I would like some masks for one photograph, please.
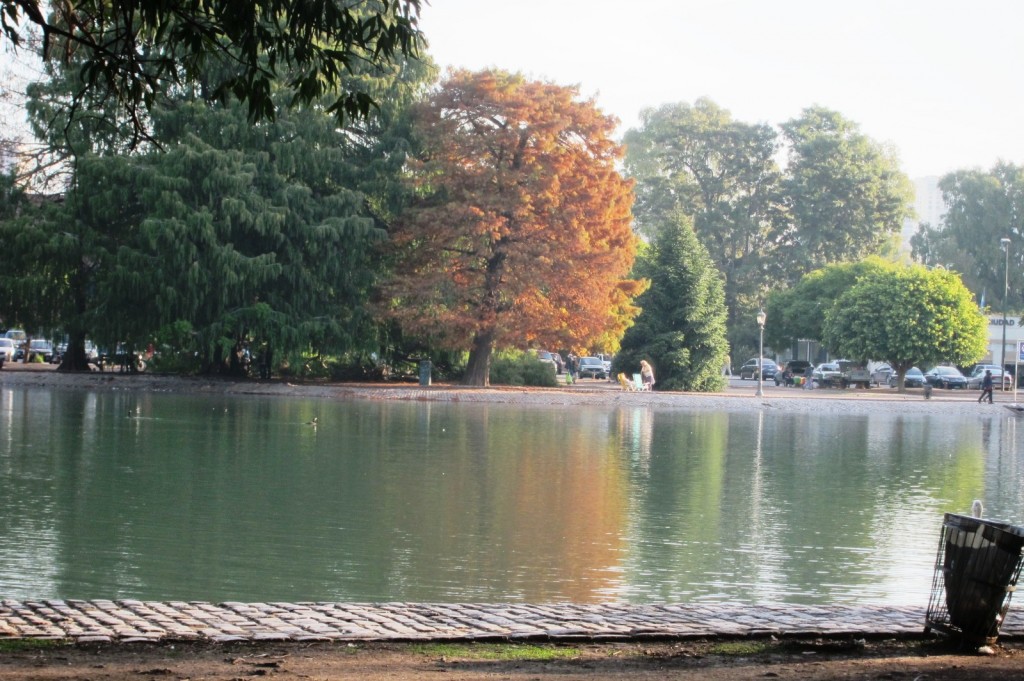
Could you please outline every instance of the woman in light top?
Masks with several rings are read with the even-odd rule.
[[[640,364],[641,372],[641,378],[644,385],[645,389],[650,390],[652,389],[655,382],[654,373],[650,364],[645,360],[641,360]]]

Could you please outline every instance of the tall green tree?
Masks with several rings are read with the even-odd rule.
[[[41,31],[41,58],[80,68],[82,86],[71,95],[78,109],[86,96],[114,101],[130,122],[136,138],[148,137],[146,115],[165,93],[217,72],[210,94],[222,102],[232,98],[247,104],[250,120],[271,119],[287,105],[327,102],[327,112],[339,117],[367,117],[376,103],[373,92],[360,87],[362,82],[349,78],[366,64],[387,64],[417,55],[422,38],[417,25],[421,0],[358,0],[354,2],[301,0],[55,0],[1,0],[0,29],[13,46],[24,46],[28,31]],[[283,88],[291,92],[284,100],[274,95]]]
[[[35,248],[59,248],[49,274],[62,293],[53,297],[60,324],[71,336],[66,369],[84,368],[74,360],[87,332],[98,340],[143,343],[167,329],[192,340],[210,368],[218,366],[245,342],[283,352],[371,350],[376,327],[363,305],[380,267],[374,246],[384,238],[390,198],[384,188],[395,185],[401,162],[402,143],[386,132],[431,72],[418,62],[390,72],[371,68],[359,76],[390,102],[379,117],[342,129],[323,107],[286,108],[276,119],[252,124],[242,105],[206,100],[202,82],[152,110],[153,134],[161,147],[131,152],[96,142],[76,110],[51,105],[55,97],[38,107],[47,121],[63,115],[76,134],[55,139],[54,146],[82,138],[84,147],[64,151],[73,162],[72,182],[59,218],[37,224]],[[12,277],[23,270],[23,248],[0,254],[10,267],[1,268]],[[284,90],[276,95],[285,100],[292,94]],[[55,80],[49,91],[61,90]]]
[[[1008,282],[1006,302],[1009,309],[1017,311],[1024,309],[1024,178],[1024,167],[1000,161],[990,170],[961,170],[945,175],[938,183],[948,210],[941,225],[923,225],[911,240],[915,259],[930,267],[939,265],[962,273],[963,281],[979,299],[1001,307],[1003,301],[1004,283]],[[1009,252],[1002,250],[1001,238],[1011,238]]]
[[[789,223],[784,233],[779,235],[779,257],[789,265],[790,281],[806,272],[836,262],[856,261],[878,252],[902,227],[904,219],[912,214],[912,185],[900,168],[894,154],[861,133],[858,126],[838,113],[821,107],[810,107],[801,116],[781,125],[788,158],[783,186]]]
[[[667,222],[659,229],[645,260],[637,269],[650,280],[650,288],[636,300],[641,310],[632,327],[626,331],[612,371],[637,372],[641,359],[647,359],[655,369],[658,389],[694,391],[717,391],[724,388],[725,382],[722,371],[728,352],[726,333],[726,312],[721,279],[707,250],[699,241],[689,218],[680,214],[674,220]]]
[[[634,209],[637,231],[653,239],[661,226],[674,223],[678,211],[693,217],[693,227],[724,280],[725,298],[729,316],[729,338],[734,347],[750,346],[756,337],[748,322],[770,282],[765,273],[773,268],[774,235],[783,218],[779,187],[782,175],[775,161],[779,141],[770,125],[742,123],[707,98],[692,104],[671,104],[642,112],[640,128],[628,131],[623,139],[627,149],[625,166],[627,174],[636,180],[637,203]]]
[[[16,182],[14,172],[0,174],[0,243],[4,244],[0,252],[0,316],[5,326],[25,328],[32,332],[50,330],[55,326],[59,317],[56,310],[62,296],[60,261],[68,244],[66,239],[59,239],[52,243],[48,237],[58,223],[53,218],[62,212],[51,197],[36,197],[33,201]]]
[[[929,366],[943,362],[963,365],[975,362],[984,355],[987,341],[987,321],[978,308],[970,292],[955,273],[945,270],[913,266],[908,268],[884,269],[864,276],[838,299],[835,306],[826,313],[824,331],[826,342],[847,357],[863,360],[873,359],[888,361],[897,373],[899,390],[903,392],[905,372],[914,365]]]

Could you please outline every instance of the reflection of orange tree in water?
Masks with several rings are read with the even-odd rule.
[[[564,406],[544,411],[511,409],[501,406],[473,405],[471,418],[446,418],[442,435],[437,419],[430,427],[431,441],[408,474],[424,477],[424,484],[412,489],[400,483],[401,497],[387,490],[387,482],[372,481],[382,488],[377,496],[388,498],[391,527],[415,528],[401,539],[405,556],[435,555],[432,565],[396,566],[395,580],[407,569],[426,584],[449,584],[464,600],[475,588],[485,595],[503,592],[531,602],[557,601],[602,602],[619,585],[615,577],[623,554],[628,490],[617,443],[607,436],[610,414],[602,411],[566,411]]]

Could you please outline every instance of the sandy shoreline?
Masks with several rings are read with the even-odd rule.
[[[735,383],[722,393],[693,393],[667,392],[639,393],[622,391],[617,385],[601,381],[583,382],[572,387],[542,388],[497,387],[477,388],[440,384],[425,387],[407,384],[306,383],[281,380],[259,381],[236,381],[207,377],[181,377],[146,374],[130,375],[110,372],[72,373],[57,372],[50,368],[7,364],[0,373],[0,387],[101,390],[115,390],[333,399],[431,401],[455,403],[500,403],[530,405],[586,405],[739,412],[758,410],[795,413],[862,414],[898,412],[904,414],[1013,417],[999,403],[1012,403],[1013,393],[996,394],[997,405],[977,404],[977,391],[933,391],[932,399],[925,400],[920,389],[901,395],[888,388],[807,391],[765,384],[763,397],[756,397],[754,382]]]

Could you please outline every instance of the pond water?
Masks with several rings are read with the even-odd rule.
[[[986,515],[1019,524],[1024,518],[1018,421],[992,410],[977,418],[694,412],[640,408],[550,407],[223,397],[0,388],[0,598],[120,598],[223,601],[676,602],[927,604],[943,512],[967,512],[976,497],[985,501]]]

